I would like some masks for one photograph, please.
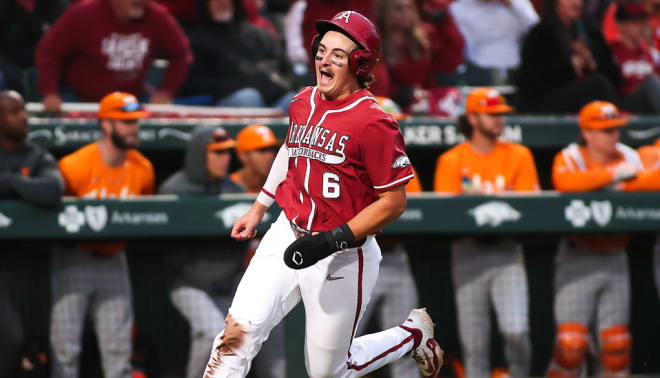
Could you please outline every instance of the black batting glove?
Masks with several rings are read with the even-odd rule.
[[[293,242],[286,250],[284,254],[284,262],[289,267],[297,270],[306,268],[327,257],[336,252],[347,248],[355,242],[355,237],[348,225],[344,224],[329,231],[322,231],[315,235],[309,234]]]

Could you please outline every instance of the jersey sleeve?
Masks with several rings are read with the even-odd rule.
[[[645,169],[660,169],[660,147],[652,146],[643,146],[637,150],[641,160],[642,164]]]
[[[448,151],[439,156],[436,166],[434,180],[434,191],[437,192],[459,194],[462,192],[461,187],[461,180],[459,160],[457,155],[451,151]]]
[[[613,173],[609,170],[605,168],[599,168],[582,171],[575,167],[574,162],[570,161],[571,157],[567,157],[561,152],[556,155],[553,165],[552,174],[553,184],[557,190],[564,192],[584,192],[598,190],[612,183],[613,179]]]
[[[362,161],[370,178],[374,190],[378,193],[392,189],[401,184],[405,184],[414,177],[410,161],[406,153],[403,137],[397,124],[393,119],[383,118],[370,123],[365,127],[360,136],[361,155]]]
[[[65,187],[65,195],[70,195],[77,196],[81,189],[80,185],[83,179],[84,181],[83,172],[81,169],[77,169],[77,165],[73,155],[69,155],[61,159],[58,163],[58,167],[64,181]]]
[[[523,192],[536,191],[540,190],[540,188],[537,171],[533,157],[529,149],[521,146],[518,158],[520,159],[520,166],[514,184],[514,190]]]

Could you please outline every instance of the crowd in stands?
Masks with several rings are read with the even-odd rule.
[[[463,100],[454,88],[462,86],[510,85],[516,88],[514,102],[523,113],[574,113],[592,99],[609,100],[628,112],[654,114],[660,111],[659,81],[660,63],[660,6],[656,0],[537,0],[336,0],[269,0],[80,0],[7,0],[0,7],[0,88],[14,89],[32,101],[42,101],[47,112],[59,112],[62,101],[97,102],[104,94],[118,90],[136,95],[141,101],[239,107],[276,107],[286,112],[288,100],[300,87],[314,83],[311,42],[315,32],[313,22],[349,8],[369,16],[380,29],[383,40],[383,64],[376,66],[372,94],[390,98],[406,113],[454,116]],[[153,62],[157,59],[167,61],[166,68]]]

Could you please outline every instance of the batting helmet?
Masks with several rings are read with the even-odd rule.
[[[353,11],[344,11],[336,14],[331,20],[319,20],[314,24],[319,34],[314,37],[312,45],[312,53],[315,57],[319,44],[324,34],[329,31],[336,31],[345,35],[358,45],[358,49],[352,51],[349,55],[349,70],[358,76],[364,78],[369,76],[376,63],[380,60],[381,52],[381,44],[380,37],[376,28],[372,22],[360,13]]]

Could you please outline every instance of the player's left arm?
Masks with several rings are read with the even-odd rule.
[[[401,184],[388,191],[380,192],[379,198],[361,211],[347,223],[348,226],[352,232],[355,240],[359,240],[369,235],[375,234],[381,229],[398,218],[405,211],[407,199],[406,195],[405,184]]]

